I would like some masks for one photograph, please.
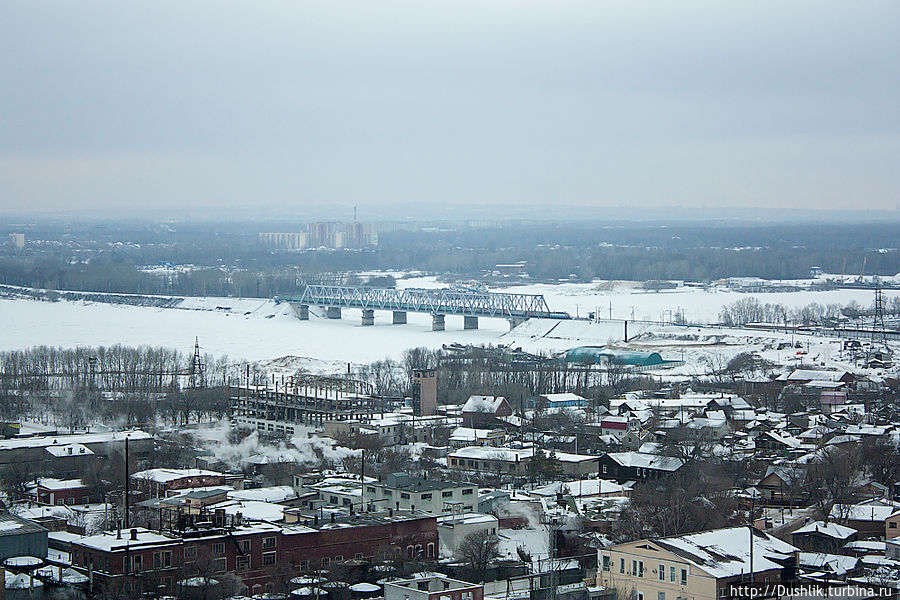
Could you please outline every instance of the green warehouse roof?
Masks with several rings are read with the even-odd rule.
[[[642,352],[611,349],[599,346],[583,346],[568,350],[565,354],[565,361],[571,363],[596,363],[607,360],[626,365],[635,366],[647,366],[660,365],[665,362],[658,352]]]

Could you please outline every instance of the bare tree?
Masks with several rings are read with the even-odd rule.
[[[477,581],[483,581],[487,570],[491,563],[499,557],[499,544],[497,536],[485,528],[468,534],[458,546],[456,553],[458,559],[469,567],[473,578]]]

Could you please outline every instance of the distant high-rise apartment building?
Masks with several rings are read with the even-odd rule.
[[[9,233],[9,244],[17,249],[23,249],[25,245],[26,241],[24,233]]]
[[[350,223],[328,222],[314,222],[307,225],[306,231],[287,233],[259,233],[260,242],[270,248],[292,250],[296,249],[319,248],[339,249],[346,248],[366,248],[378,246],[378,237],[373,225],[355,222]]]

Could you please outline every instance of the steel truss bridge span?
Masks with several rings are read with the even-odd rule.
[[[566,313],[550,311],[543,295],[457,291],[449,289],[393,289],[320,285],[308,285],[300,296],[276,298],[276,302],[288,302],[298,305],[361,309],[429,313],[435,315],[454,315],[518,319],[537,318],[567,319],[571,317]]]

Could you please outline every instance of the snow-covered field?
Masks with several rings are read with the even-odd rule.
[[[583,284],[568,283],[558,284],[537,284],[490,290],[499,292],[544,294],[552,310],[566,311],[573,315],[585,316],[596,309],[600,317],[604,318],[661,321],[671,320],[671,314],[681,309],[689,322],[700,323],[715,323],[722,307],[749,296],[754,296],[762,303],[781,304],[789,308],[798,308],[814,302],[824,305],[831,304],[847,304],[854,301],[864,306],[870,306],[875,299],[871,290],[846,290],[746,293],[738,292],[723,288],[714,288],[710,291],[683,287],[656,292],[640,289],[642,284],[633,282],[606,282]],[[897,290],[884,291],[886,301],[900,294]]]
[[[42,345],[66,347],[122,344],[167,346],[189,352],[197,336],[204,351],[236,360],[268,361],[291,355],[290,364],[301,363],[309,370],[334,371],[338,363],[366,363],[388,357],[398,359],[407,348],[420,346],[436,348],[449,343],[505,344],[531,351],[558,351],[581,345],[622,344],[623,330],[622,322],[604,322],[531,320],[510,332],[506,320],[481,318],[478,330],[463,331],[461,317],[446,317],[447,331],[432,332],[430,314],[408,313],[408,325],[392,325],[390,312],[376,312],[375,327],[361,327],[359,310],[345,310],[342,320],[327,320],[314,308],[309,321],[298,321],[289,305],[266,300],[223,298],[185,298],[177,308],[156,308],[77,301],[41,302],[25,298],[0,299],[0,351]],[[683,308],[689,320],[714,321],[722,307],[749,294],[684,288],[650,294],[629,281],[597,284],[540,284],[508,288],[510,292],[544,294],[551,309],[582,314],[599,307],[601,317],[608,317],[611,303],[613,317],[658,320],[664,311]],[[667,359],[681,359],[683,351],[711,352],[713,345],[770,344],[776,335],[748,336],[747,332],[706,329],[690,332],[682,328],[631,323],[628,331],[634,347],[660,348]],[[872,292],[864,290],[840,290],[750,294],[764,302],[778,302],[793,308],[813,302],[872,304]],[[440,287],[433,276],[398,280],[402,287]],[[898,292],[885,292],[888,299]]]

